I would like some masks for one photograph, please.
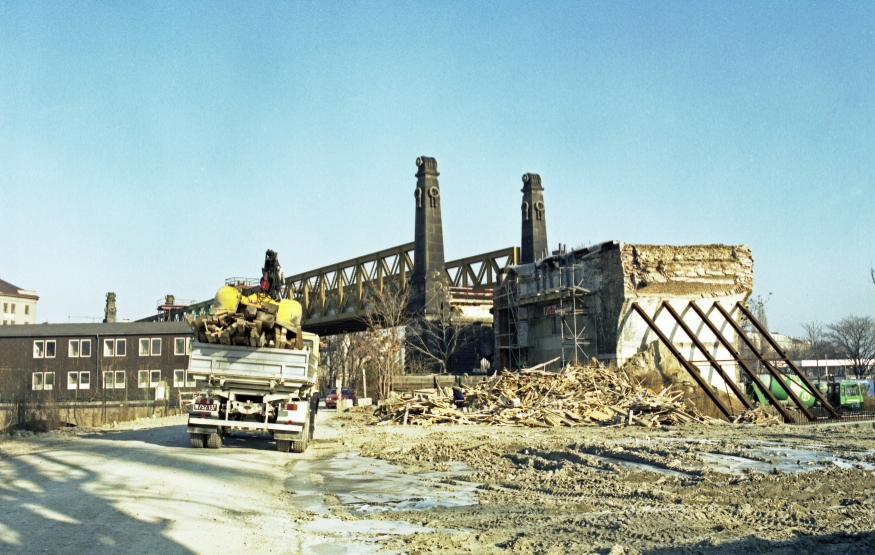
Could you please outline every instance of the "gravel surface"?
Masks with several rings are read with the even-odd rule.
[[[612,553],[875,553],[875,431],[870,427],[775,427],[691,426],[655,429],[631,428],[570,428],[546,429],[469,426],[368,426],[369,414],[320,411],[315,440],[304,455],[277,453],[270,439],[230,437],[222,450],[190,449],[183,416],[143,420],[95,429],[74,429],[40,435],[5,436],[0,446],[0,553],[198,553],[242,551],[256,553]]]

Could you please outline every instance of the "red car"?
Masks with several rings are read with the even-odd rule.
[[[337,388],[332,388],[325,399],[325,406],[328,408],[336,408],[338,396],[337,393]],[[354,407],[357,403],[357,398],[354,392],[351,388],[343,387],[341,390],[342,399],[347,399],[352,400]]]

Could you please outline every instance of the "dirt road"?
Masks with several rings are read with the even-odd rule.
[[[78,430],[0,440],[0,553],[213,553],[217,552],[288,553],[448,552],[477,553],[801,553],[869,553],[875,550],[875,431],[870,428],[711,427],[583,429],[534,429],[471,427],[369,427],[366,413],[341,415],[320,411],[315,441],[304,455],[277,453],[271,440],[230,437],[221,451],[190,449],[183,417],[141,421],[95,430]]]
[[[304,456],[276,452],[272,440],[230,437],[221,450],[192,449],[185,431],[185,416],[135,422],[93,431],[69,431],[0,441],[0,553],[240,553],[356,553],[374,548],[374,542],[359,542],[354,535],[340,531],[336,534],[306,531],[320,510],[321,500],[305,500],[287,487],[294,465],[337,454],[340,428],[331,425],[331,412],[319,412],[319,437]]]

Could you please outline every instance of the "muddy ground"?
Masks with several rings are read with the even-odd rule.
[[[411,473],[442,468],[448,461],[462,461],[477,471],[468,478],[478,484],[478,505],[405,514],[403,518],[434,528],[466,530],[470,533],[424,533],[394,540],[390,546],[417,551],[544,553],[729,553],[875,553],[875,432],[871,425],[825,428],[778,426],[769,427],[699,426],[654,429],[634,428],[589,428],[535,429],[464,427],[372,427],[358,439],[363,454],[401,464]]]
[[[280,553],[684,553],[875,553],[875,431],[870,427],[774,427],[692,426],[659,429],[625,428],[534,429],[469,426],[369,426],[369,414],[320,411],[315,441],[304,455],[277,453],[270,438],[229,437],[220,451],[190,449],[183,417],[145,420],[97,429],[74,429],[35,436],[6,436],[0,444],[0,553],[146,553],[271,552]]]

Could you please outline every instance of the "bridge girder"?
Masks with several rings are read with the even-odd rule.
[[[385,292],[406,292],[413,266],[415,243],[411,242],[345,261],[291,276],[286,279],[286,296],[302,304],[302,326],[304,330],[323,335],[361,331],[365,329],[364,317],[368,307],[368,299]],[[496,285],[499,273],[506,266],[519,264],[519,246],[494,251],[446,262],[444,266],[452,298],[464,299],[477,294],[487,303],[491,301],[491,292]]]

